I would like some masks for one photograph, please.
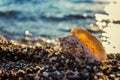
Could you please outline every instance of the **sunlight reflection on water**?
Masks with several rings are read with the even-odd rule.
[[[106,9],[104,9],[107,14],[96,14],[95,16],[97,21],[96,24],[98,25],[99,29],[101,29],[105,32],[101,34],[103,35],[102,36],[101,38],[103,46],[104,46],[107,53],[120,53],[120,36],[119,38],[120,32],[120,10],[119,12],[120,6],[120,1],[114,0],[114,2],[112,2],[108,5],[104,8]]]
[[[109,26],[109,27],[104,28],[103,32],[104,30],[105,32],[106,33],[102,33],[102,36],[107,37],[106,41],[107,39],[107,42],[105,42],[104,40],[103,45],[105,48],[107,53],[120,53],[120,36],[119,38],[120,32],[120,25],[114,24],[110,25]]]

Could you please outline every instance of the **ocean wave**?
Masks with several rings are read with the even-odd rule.
[[[37,21],[39,19],[47,20],[56,21],[72,20],[81,19],[93,19],[94,17],[95,16],[84,14],[71,14],[65,15],[65,14],[61,16],[60,17],[55,15],[53,16],[49,15],[51,16],[43,15],[37,15],[37,13],[35,17],[35,15],[29,15],[29,14],[25,12],[13,11],[0,11],[0,17],[3,17],[8,19],[9,18],[13,18],[17,20],[17,19],[21,21],[25,21],[28,20],[33,21]]]
[[[3,17],[1,16],[6,17],[15,16],[15,15],[20,13],[16,11],[9,11],[5,10],[7,11],[0,11],[0,16]]]
[[[95,17],[93,16],[88,16],[82,15],[78,15],[68,14],[70,15],[66,15],[61,17],[53,16],[48,16],[50,17],[42,15],[41,18],[46,20],[59,21],[70,20],[83,19],[93,19]]]
[[[49,36],[49,35],[54,37],[54,38],[62,35],[69,31],[72,27],[76,26],[80,27],[79,26],[86,28],[91,23],[93,23],[94,25],[95,21],[94,14],[98,13],[102,13],[103,9],[107,2],[104,0],[0,0],[0,30],[4,29],[3,33],[8,33],[12,37],[10,38],[14,38],[14,36],[20,36],[25,33],[23,32],[26,30],[30,31],[33,35],[37,35],[38,36],[44,34]],[[68,27],[68,29],[65,29],[65,27]],[[6,31],[8,32],[5,32]],[[12,32],[14,33],[11,33]]]
[[[16,11],[13,10],[9,11],[0,11],[0,15],[1,19],[12,19],[22,21],[38,21],[36,19],[37,17],[33,15],[29,15],[28,13],[24,12]]]
[[[109,3],[110,2],[103,0],[105,1],[101,0],[96,0],[98,1],[94,0],[68,0],[74,3],[92,3],[96,4],[94,3],[103,4]]]

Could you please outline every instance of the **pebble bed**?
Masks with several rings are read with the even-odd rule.
[[[108,58],[106,62],[93,61],[93,60],[88,59],[82,55],[79,57],[80,61],[76,61],[74,57],[68,54],[62,52],[59,48],[57,49],[54,48],[56,42],[51,43],[47,43],[47,39],[46,41],[40,39],[34,40],[24,40],[26,39],[19,41],[9,41],[1,39],[0,40],[0,80],[120,80],[120,53],[112,54],[108,54],[107,56]],[[24,47],[23,45],[24,43]]]

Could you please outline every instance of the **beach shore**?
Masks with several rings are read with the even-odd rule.
[[[32,39],[24,38],[20,40],[11,40],[9,41],[4,38],[5,37],[0,37],[0,79],[5,80],[48,80],[91,80],[119,80],[120,78],[120,53],[115,53],[117,54],[112,53],[107,55],[107,61],[105,62],[94,61],[87,58],[81,55],[79,58],[81,59],[79,60],[81,61],[77,62],[74,57],[68,54],[62,52],[59,48],[59,42],[51,40],[45,39],[46,38]]]

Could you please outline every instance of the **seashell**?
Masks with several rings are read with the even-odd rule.
[[[92,57],[94,59],[96,59],[100,61],[105,61],[107,57],[106,53],[103,47],[103,46],[99,40],[89,32],[83,29],[79,28],[72,28],[71,32],[68,34],[68,36],[61,38],[59,40],[62,47],[63,52],[65,52],[69,53],[73,55],[75,54],[78,55],[82,53],[86,53],[84,54],[88,56],[87,57],[91,58]]]
[[[68,53],[74,56],[78,56],[83,53],[85,54],[85,56],[91,59],[96,59],[96,58],[90,50],[79,40],[76,36],[72,35],[68,36],[62,38],[59,38],[60,44],[62,48],[62,50],[64,53]],[[78,59],[77,61],[79,61]]]

